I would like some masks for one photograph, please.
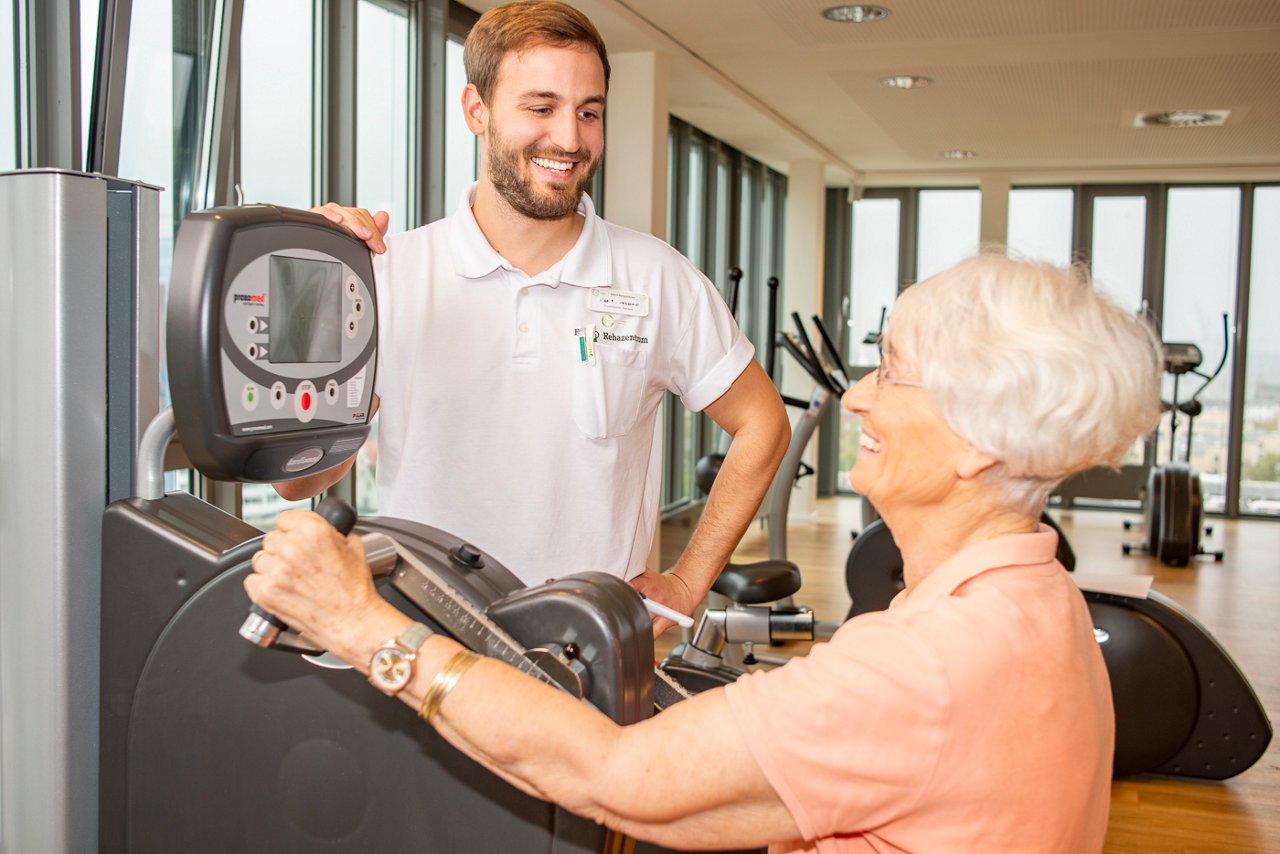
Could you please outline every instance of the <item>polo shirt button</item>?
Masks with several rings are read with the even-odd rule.
[[[527,296],[529,292],[529,288],[525,287],[520,290],[520,295],[525,296]]]
[[[526,323],[521,323],[518,328],[521,333],[527,333],[529,330],[529,325]]]

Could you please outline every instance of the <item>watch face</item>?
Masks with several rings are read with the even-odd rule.
[[[391,691],[397,691],[405,687],[412,675],[411,658],[404,650],[394,647],[380,649],[374,656],[371,663],[371,675],[381,688]]]

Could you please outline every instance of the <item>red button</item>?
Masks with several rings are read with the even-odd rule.
[[[304,392],[301,399],[301,403],[303,410],[310,410],[312,406],[312,398],[310,393]]]

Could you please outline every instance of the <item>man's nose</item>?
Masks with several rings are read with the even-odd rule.
[[[566,153],[578,154],[581,144],[581,133],[577,114],[573,112],[566,112],[554,125],[551,137],[551,142]]]

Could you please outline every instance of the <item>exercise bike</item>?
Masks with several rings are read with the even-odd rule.
[[[834,343],[819,317],[812,318],[826,355],[815,348],[797,312],[791,315],[796,331],[776,335],[777,279],[770,278],[769,340],[773,343],[766,355],[767,369],[771,376],[775,346],[787,350],[816,383],[808,401],[784,397],[784,403],[804,410],[793,427],[791,442],[765,499],[762,517],[767,520],[769,559],[749,564],[728,563],[711,588],[713,607],[705,609],[693,635],[673,649],[660,667],[691,691],[698,691],[735,681],[749,664],[784,664],[785,658],[757,652],[757,647],[792,641],[809,641],[829,638],[839,625],[817,620],[811,609],[794,605],[793,598],[801,586],[801,570],[786,558],[786,520],[790,497],[797,482],[813,470],[800,459],[830,403],[842,395],[851,384]],[[717,461],[704,461],[702,486],[708,492],[722,454]]]
[[[1212,527],[1204,527],[1201,477],[1190,464],[1193,422],[1204,411],[1198,395],[1221,373],[1227,359],[1229,344],[1229,316],[1223,313],[1223,349],[1221,359],[1211,374],[1198,371],[1203,359],[1201,351],[1194,343],[1164,342],[1164,370],[1173,377],[1172,401],[1162,401],[1162,407],[1170,413],[1170,446],[1168,462],[1151,469],[1144,491],[1144,528],[1147,536],[1144,542],[1122,544],[1122,551],[1126,556],[1135,552],[1151,554],[1164,564],[1175,567],[1185,567],[1194,556],[1209,555],[1218,563],[1224,559],[1223,550],[1206,550],[1201,544],[1201,534],[1212,534]],[[1194,374],[1204,380],[1186,401],[1178,401],[1179,379],[1186,374]],[[1180,413],[1187,418],[1187,439],[1184,459],[1177,460],[1176,439]],[[1128,531],[1133,526],[1126,520],[1124,527]]]

